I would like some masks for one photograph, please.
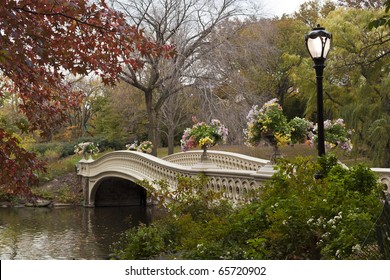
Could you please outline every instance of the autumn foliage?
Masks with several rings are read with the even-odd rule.
[[[142,57],[146,55],[158,56],[171,54],[173,49],[168,46],[159,46],[148,41],[138,29],[127,24],[122,14],[108,7],[104,1],[96,1],[90,4],[84,0],[5,0],[0,3],[0,101],[7,92],[17,93],[20,102],[19,109],[28,119],[27,130],[48,133],[53,125],[66,120],[65,111],[73,106],[78,106],[79,94],[73,91],[66,79],[67,74],[84,75],[93,73],[101,77],[102,81],[108,85],[116,82],[122,70],[122,63],[130,64],[136,69],[142,66]],[[43,164],[36,160],[34,155],[21,148],[18,139],[10,132],[0,127],[0,186],[10,192],[28,192],[28,186],[37,183],[36,173],[44,170]]]

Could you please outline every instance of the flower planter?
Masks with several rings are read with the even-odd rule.
[[[192,128],[188,128],[184,131],[181,142],[182,151],[186,151],[191,148],[200,147],[203,151],[199,162],[192,167],[198,169],[219,168],[214,164],[212,163],[207,152],[207,149],[221,142],[226,142],[228,130],[219,120],[213,119],[209,125],[203,122],[198,122],[194,124]]]
[[[278,143],[274,135],[272,134],[267,134],[263,136],[272,147],[273,151],[271,156],[270,159],[271,164],[275,164],[277,160],[277,159],[282,158],[282,156],[278,146]]]

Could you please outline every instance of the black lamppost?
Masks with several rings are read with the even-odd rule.
[[[325,63],[326,57],[330,49],[331,45],[332,38],[332,34],[327,32],[324,28],[319,25],[310,32],[310,33],[305,36],[306,46],[314,62],[314,67],[316,72],[317,94],[318,135],[318,155],[321,156],[325,155],[325,148],[324,125],[323,98],[323,71],[325,67]]]

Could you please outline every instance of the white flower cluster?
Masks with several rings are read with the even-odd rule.
[[[337,215],[333,218],[329,220],[328,220],[327,224],[330,226],[331,226],[332,229],[336,229],[336,226],[338,222],[342,219],[342,212],[339,212],[338,215]]]
[[[316,227],[329,228],[336,229],[338,222],[343,218],[341,210],[337,215],[332,218],[328,220],[325,218],[321,216],[319,218],[315,219],[315,217],[311,217],[311,218],[307,220],[307,224],[310,226],[312,225]]]
[[[135,143],[129,144],[128,144],[125,146],[127,150],[131,150],[141,152],[150,154],[151,152],[152,154],[153,145],[151,141],[145,141],[141,142],[138,146],[138,142],[137,140],[133,142]]]

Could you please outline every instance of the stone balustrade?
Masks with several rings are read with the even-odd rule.
[[[209,158],[211,162],[220,168],[224,169],[245,170],[249,170],[256,171],[267,164],[269,164],[269,160],[266,160],[230,152],[218,151],[209,150],[208,152]],[[162,158],[167,161],[179,164],[185,166],[193,166],[199,162],[203,151],[201,150],[192,150],[192,151],[176,153]]]
[[[379,182],[383,184],[385,193],[390,197],[390,168],[371,168],[371,170],[377,174],[379,178]]]
[[[187,163],[187,165],[182,165],[146,154],[132,151],[117,151],[107,154],[96,160],[80,160],[78,167],[78,175],[82,176],[82,181],[84,193],[84,205],[94,207],[94,197],[100,182],[109,177],[117,177],[129,180],[135,182],[146,179],[151,182],[155,180],[165,180],[171,187],[175,188],[177,184],[177,176],[195,176],[203,172],[209,178],[208,187],[218,191],[223,191],[225,195],[235,201],[245,200],[247,195],[250,191],[260,187],[273,175],[273,170],[265,165],[268,161],[232,154],[232,158],[230,165],[231,169],[225,168],[215,165],[208,165],[206,169],[199,165],[195,168]],[[213,153],[214,162],[222,162],[215,153]],[[222,153],[222,158],[226,160],[228,153]],[[183,160],[177,159],[176,162],[186,162]],[[239,169],[240,165],[248,169]]]
[[[82,178],[82,182],[84,193],[84,206],[93,207],[96,192],[101,182],[110,177],[116,177],[125,179],[134,182],[145,179],[151,182],[155,180],[164,180],[174,189],[177,185],[177,175],[190,177],[203,173],[209,178],[207,187],[218,191],[222,191],[226,197],[231,198],[234,202],[242,201],[247,199],[247,194],[254,190],[262,187],[266,181],[270,179],[274,172],[268,161],[238,154],[225,152],[214,151],[210,151],[210,162],[204,165],[199,164],[200,158],[202,151],[194,151],[174,154],[161,159],[147,154],[131,151],[116,151],[104,155],[96,160],[80,160],[78,167],[78,173]],[[380,182],[384,184],[387,192],[390,193],[390,169],[376,168],[371,169],[378,174]]]

